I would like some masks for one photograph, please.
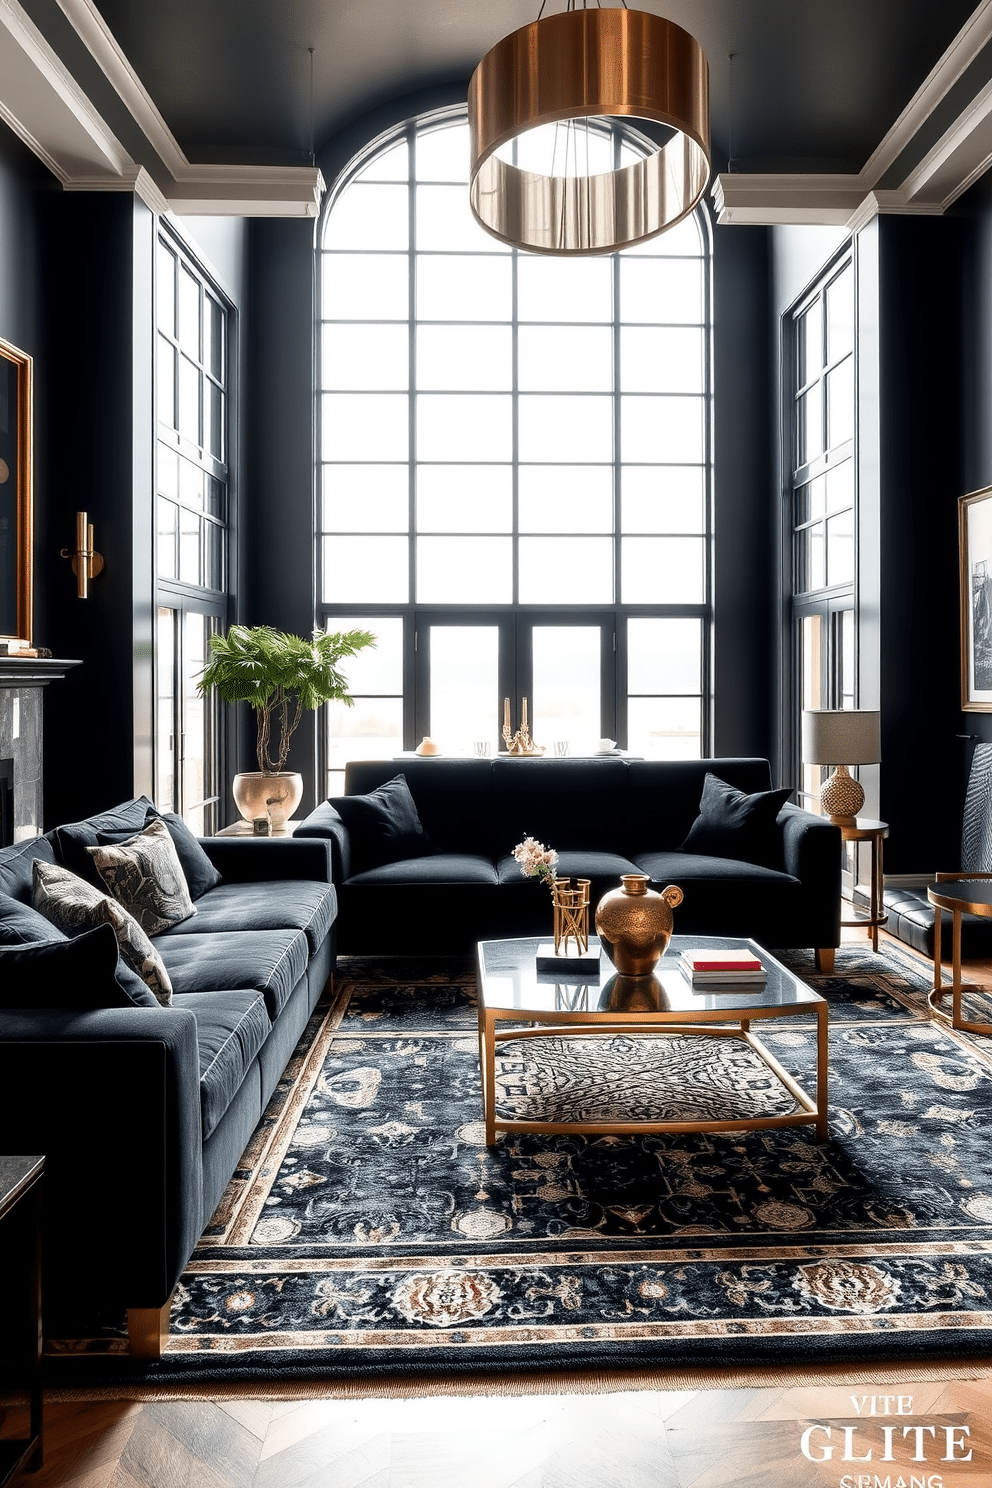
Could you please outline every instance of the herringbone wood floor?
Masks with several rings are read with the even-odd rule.
[[[606,1383],[593,1393],[504,1393],[349,1399],[201,1399],[180,1401],[49,1402],[45,1411],[46,1459],[41,1471],[18,1480],[35,1488],[469,1488],[728,1488],[988,1488],[992,1483],[992,1361],[941,1381],[909,1382],[896,1371],[865,1384],[863,1374],[813,1387],[722,1387],[614,1390]],[[872,1420],[863,1396],[910,1396],[910,1412]],[[944,1461],[947,1429],[968,1427],[971,1462]],[[20,1435],[25,1427],[22,1410],[0,1408],[0,1435]],[[880,1426],[897,1422],[891,1461],[878,1460],[884,1446]],[[821,1460],[812,1461],[802,1453],[802,1432],[814,1422],[832,1429],[813,1433],[809,1450]],[[968,964],[971,977],[992,983],[991,962]]]
[[[986,1488],[992,1479],[991,1369],[969,1380],[796,1388],[687,1389],[588,1394],[396,1399],[54,1403],[48,1408],[46,1460],[41,1472],[20,1479],[36,1488],[467,1488],[747,1488],[943,1488]],[[857,1412],[864,1394],[911,1398],[911,1414],[873,1419]],[[833,1457],[811,1461],[802,1453],[802,1432],[813,1422],[832,1431],[814,1431],[809,1450],[818,1459],[832,1445]],[[896,1423],[891,1461],[881,1464],[883,1422]],[[953,1428],[957,1458],[970,1448],[972,1461],[945,1462],[947,1427]],[[857,1426],[844,1462],[844,1427]]]

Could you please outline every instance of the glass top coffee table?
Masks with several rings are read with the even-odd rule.
[[[652,978],[619,976],[603,950],[598,977],[536,972],[536,956],[541,939],[529,938],[480,942],[478,949],[478,999],[480,1064],[487,1145],[494,1146],[498,1131],[639,1135],[648,1132],[700,1132],[812,1125],[818,1142],[828,1139],[828,1004],[756,943],[738,938],[673,937]],[[792,1099],[789,1108],[766,1114],[690,1112],[681,1117],[677,1110],[658,1119],[647,1106],[645,1119],[619,1118],[608,1110],[601,1117],[587,1113],[575,1120],[511,1118],[497,1114],[496,1051],[512,1041],[580,1036],[608,1038],[618,1035],[684,1035],[715,1041],[739,1041]],[[767,979],[763,985],[695,992],[678,967],[680,952],[684,949],[748,949],[762,961]],[[815,1018],[816,1058],[816,1095],[811,1097],[778,1061],[750,1026],[755,1022],[791,1017]]]

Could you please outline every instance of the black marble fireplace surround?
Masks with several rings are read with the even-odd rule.
[[[0,657],[0,835],[0,846],[34,837],[43,831],[43,709],[44,689],[50,683],[61,679],[70,668],[80,664],[76,661],[47,658]],[[2,800],[5,789],[8,793],[6,801]]]

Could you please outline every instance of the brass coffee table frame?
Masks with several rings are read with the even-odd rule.
[[[633,1013],[629,1010],[603,1011],[487,1006],[484,993],[486,974],[483,942],[478,946],[479,1016],[479,1054],[487,1146],[495,1147],[497,1132],[567,1133],[637,1135],[648,1133],[689,1133],[751,1130],[814,1125],[818,1143],[828,1141],[828,1002],[807,988],[808,998],[794,1003],[760,1004],[761,989],[756,989],[746,1007],[727,1007],[729,999],[746,997],[747,992],[718,994],[716,1007],[664,1009]],[[553,1122],[497,1119],[495,1096],[495,1061],[497,1045],[516,1039],[547,1037],[550,1029],[570,1036],[600,1032],[641,1034],[655,1032],[740,1040],[749,1046],[799,1105],[800,1110],[771,1116],[627,1122]],[[813,1014],[816,1018],[817,1072],[815,1100],[802,1088],[751,1029],[752,1022]],[[660,962],[658,970],[689,989],[673,957],[669,967]],[[538,941],[521,940],[521,954],[534,954]],[[600,989],[593,980],[589,990],[597,995]],[[500,1023],[517,1025],[502,1030]],[[765,952],[763,958],[778,967]]]
[[[964,992],[988,992],[987,988],[962,983],[961,952],[961,915],[966,912],[985,917],[992,917],[992,874],[979,872],[937,873],[936,883],[927,890],[929,902],[935,907],[934,926],[934,985],[928,996],[928,1003],[935,1016],[953,1029],[983,1035],[992,1035],[992,1023],[966,1019],[961,1016],[961,997]],[[948,910],[952,916],[952,979],[950,987],[944,986],[941,965],[941,947],[942,937],[941,910]],[[983,885],[984,898],[968,897],[965,885],[972,882]],[[950,994],[952,1001],[952,1010],[949,1015],[939,1004]],[[941,885],[958,886],[942,893]]]

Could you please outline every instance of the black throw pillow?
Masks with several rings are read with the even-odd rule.
[[[145,825],[156,819],[161,819],[169,830],[188,886],[191,898],[195,901],[222,881],[222,877],[192,831],[182,818],[174,813],[160,812],[155,808],[148,808]]]
[[[158,1006],[155,998],[136,975],[120,964],[117,940],[111,925],[100,925],[74,938],[40,942],[0,948],[0,1009],[56,1008],[78,1010],[115,1007]]]
[[[705,777],[699,813],[680,849],[696,854],[728,858],[778,869],[782,868],[782,846],[781,831],[776,822],[779,812],[792,793],[791,787],[747,794],[707,771]]]
[[[0,892],[0,947],[16,946],[67,940],[67,936],[30,905]]]
[[[354,875],[385,864],[426,855],[430,850],[429,840],[421,822],[404,775],[400,774],[367,795],[330,798],[329,803],[339,814],[349,831],[351,842],[351,870]]]

